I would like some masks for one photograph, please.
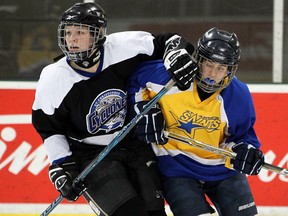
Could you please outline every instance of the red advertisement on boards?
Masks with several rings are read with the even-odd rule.
[[[288,93],[252,93],[257,118],[255,126],[255,129],[262,145],[261,148],[265,155],[265,162],[287,169],[288,165],[288,149],[287,144],[288,114],[287,110],[288,104]],[[288,201],[287,197],[288,191],[288,177],[283,175],[279,175],[275,173],[269,172],[263,168],[258,176],[251,176],[249,177],[256,204],[263,206],[288,206]]]
[[[26,90],[0,89],[0,99],[1,103],[0,110],[0,182],[1,188],[0,199],[0,203],[50,203],[59,196],[49,180],[47,171],[49,163],[43,147],[41,139],[31,124],[31,111],[35,90]],[[266,162],[287,169],[288,159],[286,134],[288,133],[288,114],[287,110],[288,104],[288,93],[283,94],[277,93],[252,93],[254,101],[257,117],[257,121],[255,127],[257,133],[262,144],[262,149],[265,154]],[[250,176],[249,179],[257,206],[288,206],[288,177],[271,172],[262,169],[261,173],[257,176]],[[84,202],[80,198],[79,203]]]

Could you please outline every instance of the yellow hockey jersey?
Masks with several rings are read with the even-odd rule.
[[[166,130],[219,148],[224,143],[228,143],[232,142],[237,143],[242,142],[254,145],[257,149],[261,146],[253,128],[255,121],[255,114],[253,102],[249,91],[246,84],[242,83],[235,77],[229,85],[224,90],[216,92],[206,99],[202,101],[200,100],[197,89],[197,85],[195,81],[187,91],[181,91],[174,85],[158,102],[160,106],[166,122]],[[236,174],[236,171],[226,168],[225,163],[226,159],[223,156],[170,139],[166,145],[160,145],[152,144],[154,151],[158,158],[159,169],[164,176],[171,177],[183,177],[192,178],[205,181],[215,181],[224,179]],[[133,74],[129,81],[128,90],[128,100],[131,107],[135,103],[153,98],[163,87],[169,81],[170,77],[163,64],[162,60],[142,63]]]

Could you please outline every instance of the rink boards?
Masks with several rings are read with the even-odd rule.
[[[41,212],[47,208],[47,204],[0,204],[0,208],[2,213],[0,215],[3,216],[39,216]],[[95,216],[95,215],[87,204],[61,204],[55,208],[53,212],[49,215],[52,216]],[[258,216],[286,216],[288,211],[288,207],[268,207],[261,206],[258,208],[259,214]],[[166,206],[166,210],[167,216],[173,216],[168,206]],[[216,212],[213,216],[217,216]],[[16,212],[15,209],[19,209]],[[5,213],[8,212],[9,210],[9,213]],[[4,211],[1,210],[4,209]],[[17,213],[12,213],[15,212]],[[18,213],[21,212],[23,213]]]
[[[0,181],[1,188],[0,199],[0,216],[21,215],[39,215],[58,197],[58,193],[54,189],[48,178],[47,171],[48,161],[42,145],[42,141],[31,124],[31,109],[34,96],[36,83],[32,82],[0,82],[0,98],[1,102],[0,111]],[[255,127],[257,133],[262,143],[262,149],[265,155],[266,162],[282,167],[287,168],[288,157],[286,136],[288,127],[288,85],[249,85],[255,105],[257,120]],[[288,209],[288,177],[282,176],[264,170],[257,176],[248,177],[255,197],[255,202],[259,207],[260,215],[282,216],[287,215]],[[76,204],[72,205],[64,201],[58,206],[54,210],[50,215],[93,215],[90,209],[85,203],[82,198]]]

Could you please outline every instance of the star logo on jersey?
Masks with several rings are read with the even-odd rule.
[[[186,122],[182,122],[178,120],[178,123],[181,125],[177,127],[186,131],[186,132],[190,134],[193,128],[199,128],[199,125],[197,125],[193,124],[193,123],[192,121]],[[200,128],[202,128],[201,125]]]
[[[170,111],[171,116],[172,116],[175,121],[176,122],[168,127],[171,128],[177,129],[183,131],[187,134],[191,134],[195,132],[195,130],[203,129],[209,132],[214,132],[212,131],[218,130],[221,123],[220,119],[217,117],[211,116],[213,117],[203,116],[192,112],[188,110],[184,111],[181,116],[177,116],[177,115]]]

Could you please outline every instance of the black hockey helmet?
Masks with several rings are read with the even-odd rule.
[[[215,27],[209,30],[199,39],[198,44],[198,54],[212,61],[228,65],[237,65],[240,59],[240,45],[237,37],[235,33],[230,33],[226,31],[220,30]]]
[[[63,13],[61,19],[61,24],[62,22],[69,23],[74,23],[85,24],[100,28],[102,27],[106,27],[107,26],[107,22],[106,18],[105,13],[101,6],[95,3],[90,2],[88,3],[77,3]]]
[[[61,19],[60,24],[58,28],[58,44],[61,49],[68,59],[79,63],[90,58],[93,53],[95,56],[95,50],[98,50],[101,45],[105,42],[106,37],[107,21],[105,13],[101,6],[95,3],[90,2],[88,3],[77,3],[63,13]],[[69,51],[66,45],[65,36],[65,30],[66,26],[73,26],[88,27],[93,38],[94,38],[94,42],[88,50],[83,52],[69,52]]]
[[[197,85],[206,92],[211,93],[224,88],[228,86],[235,74],[237,70],[241,52],[240,48],[240,44],[237,37],[236,33],[230,33],[226,31],[218,29],[215,27],[208,30],[198,41],[197,49],[195,53],[195,58],[198,63],[200,68],[199,72],[196,77]],[[228,66],[228,72],[227,76],[223,79],[221,83],[217,84],[208,82],[203,81],[202,76],[201,64],[205,58],[206,59],[210,61],[219,63]]]

